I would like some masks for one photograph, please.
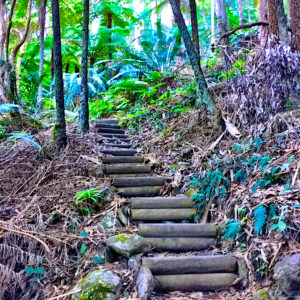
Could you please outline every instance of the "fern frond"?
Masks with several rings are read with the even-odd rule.
[[[0,104],[0,114],[8,113],[12,112],[23,113],[23,108],[19,105],[14,104],[10,103],[2,103],[4,104]]]
[[[259,205],[254,211],[254,216],[255,234],[258,235],[260,233],[264,226],[266,221],[266,209],[263,205]]]
[[[39,142],[32,136],[26,133],[18,132],[13,132],[12,134],[11,132],[9,139],[12,140],[21,140],[25,142],[30,144],[31,145],[36,149],[40,151],[44,150],[43,149]]]
[[[228,219],[224,226],[223,240],[228,240],[229,238],[233,240],[237,237],[238,233],[240,233],[241,229],[241,222],[237,220],[233,219]]]

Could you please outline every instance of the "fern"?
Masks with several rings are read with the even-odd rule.
[[[264,226],[266,222],[266,209],[263,205],[259,205],[254,211],[254,223],[255,229],[254,231],[257,236],[260,233]]]
[[[230,239],[234,240],[241,231],[241,222],[237,220],[233,219],[228,219],[224,226],[223,240],[227,240]]]
[[[44,150],[43,149],[39,142],[33,137],[30,135],[26,133],[22,132],[13,132],[15,133],[11,133],[9,139],[12,140],[21,140],[29,144],[35,148],[36,149],[40,151]]]
[[[0,114],[8,113],[12,112],[23,113],[23,108],[19,105],[14,104],[10,103],[3,103],[5,104],[0,104]]]

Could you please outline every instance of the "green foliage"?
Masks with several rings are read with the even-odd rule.
[[[225,80],[234,78],[238,76],[238,75],[242,75],[245,71],[244,69],[245,63],[245,61],[241,59],[237,59],[232,66],[230,70],[224,73],[219,76],[219,79],[225,79]]]
[[[27,132],[14,132],[10,134],[8,139],[11,140],[20,140],[25,142],[29,144],[35,148],[36,149],[40,151],[44,150],[43,149],[39,142],[32,136],[31,135],[26,133]]]
[[[195,178],[189,182],[195,186],[199,189],[199,193],[195,194],[192,199],[195,203],[195,207],[198,212],[195,218],[198,220],[201,216],[205,207],[206,203],[212,198],[217,201],[225,197],[227,189],[230,188],[231,184],[230,180],[222,174],[221,170],[217,169],[216,171],[211,171],[207,172],[203,179]]]
[[[257,236],[262,230],[266,222],[266,207],[265,209],[264,205],[259,205],[254,211],[254,221],[255,231],[254,231]]]
[[[224,226],[223,239],[225,240],[232,239],[230,240],[235,240],[235,239],[241,231],[241,227],[242,225],[240,221],[233,219],[228,219]]]
[[[97,209],[98,210],[101,205],[100,201],[102,196],[101,192],[97,189],[95,188],[77,192],[75,198],[72,200],[75,206],[78,211],[85,215],[89,215],[94,213]]]

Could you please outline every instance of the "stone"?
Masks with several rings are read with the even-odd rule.
[[[127,226],[129,222],[128,223],[128,219],[121,208],[119,209],[118,210],[118,217],[122,225],[126,227]]]
[[[111,211],[108,213],[103,217],[101,219],[99,223],[99,225],[100,229],[106,232],[110,232],[115,231],[115,229],[121,225],[119,221],[115,216],[114,212],[112,211]]]
[[[289,295],[300,295],[300,253],[289,256],[285,256],[281,261],[277,262],[274,268],[274,278],[277,282],[278,287],[278,291],[284,294]]]
[[[108,247],[118,254],[128,259],[133,256],[140,253],[146,253],[150,251],[151,247],[150,243],[143,237],[136,234],[128,235],[124,234],[120,234],[111,237],[107,239],[106,243]]]
[[[152,275],[152,272],[146,267],[144,267],[142,266],[139,271],[136,283],[137,284],[138,298],[139,299],[143,300],[147,300],[151,298],[151,295],[154,289],[154,279]]]
[[[103,175],[103,171],[102,167],[96,166],[97,167],[91,166],[93,167],[89,167],[87,168],[88,176],[95,177],[101,177]]]
[[[239,278],[241,279],[240,283],[242,288],[246,288],[248,284],[248,269],[246,263],[244,259],[239,259],[237,260],[238,270]]]
[[[110,271],[104,270],[96,270],[80,280],[73,289],[74,292],[77,291],[79,292],[74,293],[71,300],[115,300],[120,299],[121,285],[121,281],[119,277]]]
[[[253,296],[252,300],[270,300],[270,298],[268,292],[264,287],[263,289],[259,290],[253,294]]]

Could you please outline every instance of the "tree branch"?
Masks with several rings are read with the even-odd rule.
[[[15,6],[16,4],[16,0],[13,0],[11,4],[11,6],[7,21],[7,27],[6,31],[5,46],[5,55],[7,62],[9,59],[9,52],[8,54],[9,48],[9,43],[10,35],[12,24],[12,19],[14,11]]]
[[[269,23],[267,22],[255,22],[253,23],[243,24],[239,26],[238,26],[231,30],[223,34],[218,40],[216,44],[216,46],[218,46],[223,38],[229,37],[231,35],[237,31],[243,29],[245,29],[257,26],[269,26]]]

